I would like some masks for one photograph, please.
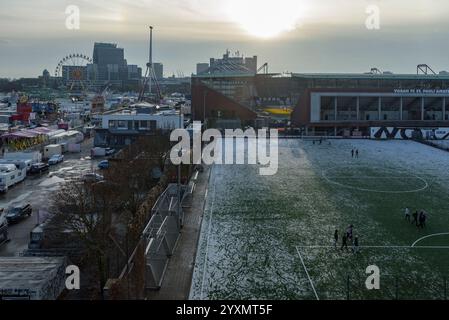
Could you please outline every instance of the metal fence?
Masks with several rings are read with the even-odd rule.
[[[181,186],[180,195],[182,199],[178,202],[178,184],[170,184],[158,200],[152,210],[152,217],[143,233],[146,247],[145,251],[146,265],[146,289],[159,289],[161,285],[170,258],[174,252],[177,242],[179,238],[184,219],[183,203],[190,199],[193,188],[189,186]]]

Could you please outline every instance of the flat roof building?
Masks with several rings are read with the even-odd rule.
[[[178,111],[172,110],[167,110],[159,111],[156,105],[143,104],[134,106],[134,108],[121,110],[117,112],[108,113],[101,115],[101,127],[96,129],[94,143],[96,147],[121,147],[132,144],[139,136],[150,135],[154,135],[158,132],[170,132],[175,129],[183,128],[184,124],[184,118],[182,114],[180,115]]]

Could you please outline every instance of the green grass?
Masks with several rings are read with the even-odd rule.
[[[361,149],[368,143],[370,149],[364,150],[362,159],[350,160],[347,154],[353,144],[343,141],[336,142],[331,146],[312,147],[308,142],[280,141],[280,167],[277,175],[268,177],[259,176],[257,166],[217,166],[213,169],[197,258],[191,297],[197,299],[315,299],[312,282],[320,299],[347,299],[348,291],[351,299],[444,299],[444,279],[449,277],[449,249],[411,248],[412,243],[424,236],[449,231],[449,188],[443,173],[436,164],[428,163],[426,146],[412,144],[410,154],[401,156],[415,157],[418,166],[412,168],[397,161],[395,146],[385,142],[361,142]],[[336,227],[342,232],[352,223],[362,246],[381,246],[381,248],[364,248],[356,255],[350,252],[342,252],[331,247],[333,233]],[[402,213],[405,206],[413,210],[425,209],[431,216],[424,231],[405,221]],[[369,291],[365,288],[366,268],[374,264],[381,270],[381,290]],[[449,236],[426,238],[418,246],[449,246]],[[298,254],[299,250],[310,277],[310,281]],[[439,160],[445,162],[445,154],[439,154]],[[435,152],[430,147],[427,152]]]

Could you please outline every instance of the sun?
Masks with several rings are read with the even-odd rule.
[[[231,20],[236,23],[250,35],[260,38],[273,38],[285,32],[294,30],[297,26],[304,14],[304,8],[303,1],[299,0],[226,0],[227,5],[226,8],[227,14]]]

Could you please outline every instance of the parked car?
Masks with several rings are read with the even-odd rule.
[[[8,224],[16,223],[25,218],[31,216],[32,212],[32,208],[30,204],[26,204],[28,205],[20,206],[9,207],[6,213],[6,217]]]
[[[35,174],[44,172],[49,170],[49,165],[45,163],[36,163],[31,166],[30,173]]]
[[[4,209],[2,207],[0,210],[0,246],[8,241],[8,223],[4,213]]]
[[[101,175],[94,173],[88,173],[83,176],[82,180],[87,183],[93,183],[100,182],[104,180],[104,177]]]
[[[109,168],[109,162],[108,160],[104,160],[102,161],[98,164],[98,168],[102,170],[110,169]]]
[[[60,163],[64,161],[64,156],[60,154],[56,155],[54,155],[49,159],[48,164],[51,165],[55,165]]]
[[[116,153],[116,150],[112,148],[107,148],[105,149],[106,155],[106,156],[110,156]]]
[[[5,216],[6,216],[5,210],[2,207],[0,210],[0,228],[5,227],[3,226],[7,226],[7,220]]]

